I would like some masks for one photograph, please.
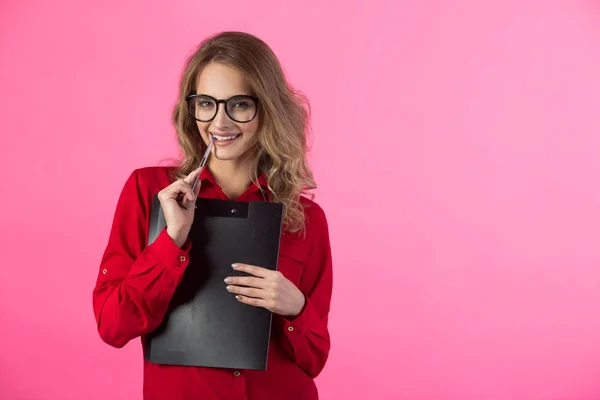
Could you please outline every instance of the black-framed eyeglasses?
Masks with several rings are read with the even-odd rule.
[[[208,95],[191,93],[185,97],[188,105],[188,111],[192,117],[201,122],[209,122],[214,119],[218,112],[219,104],[225,104],[225,111],[229,118],[238,123],[246,123],[251,121],[257,116],[258,103],[259,99],[255,96],[241,95],[234,96],[228,99],[220,100]]]

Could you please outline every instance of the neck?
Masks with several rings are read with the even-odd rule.
[[[251,183],[251,176],[249,166],[247,161],[243,162],[239,162],[236,160],[221,160],[211,157],[208,166],[218,185],[229,199],[236,199],[247,190]]]

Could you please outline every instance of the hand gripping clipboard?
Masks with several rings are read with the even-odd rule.
[[[235,262],[256,265],[273,270],[277,270],[283,211],[283,205],[279,203],[263,202],[245,202],[198,198],[194,221],[189,236],[192,242],[189,264],[171,302],[163,321],[156,330],[145,336],[144,344],[144,358],[150,362],[160,364],[241,369],[266,370],[272,317],[268,310],[247,305],[236,300],[234,294],[227,292],[224,280],[227,276],[246,275],[232,269],[231,264]],[[149,230],[149,246],[167,225],[156,194],[153,200]]]

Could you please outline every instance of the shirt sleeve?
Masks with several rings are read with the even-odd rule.
[[[323,209],[317,208],[312,222],[314,230],[315,239],[313,248],[304,268],[307,273],[316,271],[316,278],[311,288],[304,293],[306,301],[303,309],[299,315],[292,319],[283,317],[278,318],[280,328],[284,337],[284,347],[302,369],[310,376],[314,378],[320,374],[328,358],[330,347],[330,337],[328,329],[328,320],[332,291],[333,276],[332,271],[332,260],[327,221]]]
[[[189,239],[180,249],[172,240],[164,229],[150,246],[147,246],[147,209],[150,202],[140,194],[139,171],[137,170],[130,175],[123,188],[118,201],[108,242],[101,261],[96,284],[93,293],[93,307],[99,334],[103,341],[112,346],[120,348],[135,338],[153,331],[161,322],[167,310],[168,306],[189,262],[189,253],[191,246]]]

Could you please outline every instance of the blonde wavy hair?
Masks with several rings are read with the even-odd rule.
[[[305,214],[299,198],[309,190],[316,188],[312,172],[306,160],[307,144],[307,135],[310,129],[310,106],[305,96],[294,90],[286,80],[281,66],[276,56],[265,42],[250,34],[239,32],[224,32],[205,39],[187,61],[181,80],[178,99],[172,114],[172,121],[176,128],[179,145],[183,154],[183,158],[175,172],[175,180],[186,176],[198,166],[206,147],[201,137],[195,120],[190,116],[185,96],[195,91],[198,77],[204,66],[213,62],[223,63],[236,68],[243,73],[254,95],[259,98],[259,110],[258,141],[250,161],[252,182],[258,186],[258,177],[263,173],[267,179],[270,201],[283,203],[284,209],[283,223],[285,231],[294,232],[303,231],[305,226]]]

